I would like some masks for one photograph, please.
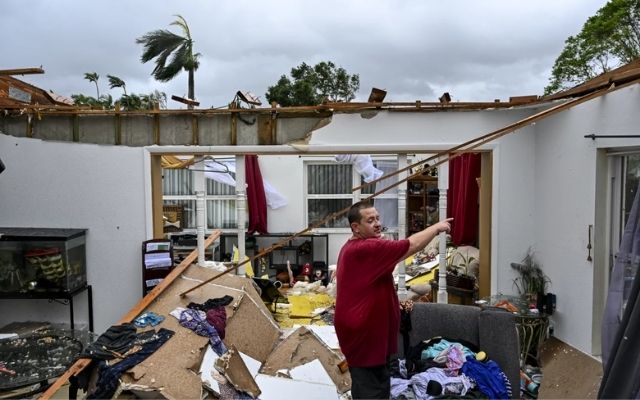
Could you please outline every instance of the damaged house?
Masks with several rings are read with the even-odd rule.
[[[478,103],[363,103],[327,104],[315,107],[129,112],[82,110],[59,104],[43,109],[27,103],[6,107],[0,119],[0,158],[6,168],[0,175],[0,219],[5,227],[86,228],[86,281],[92,291],[79,293],[73,301],[76,324],[102,332],[117,322],[127,322],[146,310],[165,316],[163,325],[176,333],[161,349],[123,375],[123,388],[137,392],[152,391],[179,398],[200,397],[204,366],[212,366],[233,388],[251,394],[266,391],[282,376],[305,376],[304,368],[312,368],[319,390],[347,391],[350,384],[339,371],[340,354],[314,333],[302,327],[285,338],[249,279],[227,274],[183,297],[179,294],[212,277],[216,271],[190,264],[197,258],[193,252],[174,271],[180,270],[145,305],[140,288],[145,287],[140,248],[143,241],[164,236],[163,206],[181,206],[180,229],[197,233],[197,201],[204,201],[208,210],[204,230],[216,240],[219,258],[225,255],[220,249],[223,239],[241,233],[234,243],[251,256],[274,242],[258,242],[252,254],[244,237],[245,215],[235,211],[246,209],[244,183],[245,155],[257,155],[260,174],[287,204],[264,210],[266,229],[262,236],[299,232],[326,215],[374,193],[379,186],[350,190],[364,182],[354,162],[339,163],[340,155],[368,155],[377,169],[388,173],[489,134],[473,151],[476,158],[476,215],[470,219],[474,247],[478,248],[478,291],[473,299],[515,293],[516,272],[510,265],[533,249],[556,297],[554,313],[548,319],[554,335],[584,353],[599,357],[602,339],[601,329],[611,268],[637,185],[640,156],[640,85],[640,63],[636,61],[568,91],[545,97],[514,97],[508,102]],[[234,299],[227,307],[226,343],[231,350],[224,358],[205,353],[208,339],[185,330],[169,312],[188,304],[227,295]],[[209,156],[221,163],[235,160],[236,188],[194,177],[201,172],[163,170],[162,155],[185,160],[192,156]],[[0,326],[16,321],[41,320],[68,321],[68,308],[42,300],[7,299],[1,300]],[[401,185],[376,199],[384,210],[383,221],[389,235],[405,237],[420,219],[409,219],[411,185]],[[312,231],[326,239],[313,248],[314,260],[331,266],[350,232],[338,218]],[[439,204],[422,197],[423,223],[428,223],[427,207],[441,208],[452,190],[450,162],[439,165],[430,185],[437,190]],[[175,383],[196,381],[195,387]]]

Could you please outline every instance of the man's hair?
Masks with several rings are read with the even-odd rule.
[[[360,210],[374,207],[372,203],[362,201],[364,202],[358,202],[352,205],[348,213],[348,220],[350,226],[353,222],[360,223],[362,216]]]

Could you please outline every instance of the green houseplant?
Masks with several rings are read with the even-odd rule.
[[[551,282],[550,278],[544,273],[540,265],[535,259],[533,252],[530,247],[525,256],[521,262],[517,263],[511,263],[511,267],[518,273],[518,277],[514,278],[513,283],[517,290],[519,295],[531,302],[536,302],[537,298],[543,296],[547,291],[548,287]]]

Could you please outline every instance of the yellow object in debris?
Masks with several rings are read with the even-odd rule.
[[[254,277],[254,274],[255,275],[250,262],[244,264],[245,271],[245,275],[248,277]],[[234,244],[233,249],[233,251],[232,262],[237,265],[238,262],[239,264],[239,250]],[[250,258],[245,255],[244,261]]]
[[[408,257],[404,260],[405,267],[413,264],[414,260],[414,256],[412,255]]]
[[[406,285],[411,285],[428,283],[432,280],[435,279],[435,272],[439,269],[436,267],[427,273],[422,275],[419,275],[406,281]]]
[[[290,317],[297,317],[310,318],[314,316],[313,312],[319,308],[325,308],[330,306],[334,303],[335,299],[327,294],[323,294],[309,293],[310,294],[296,295],[290,295],[287,297],[290,305]]]

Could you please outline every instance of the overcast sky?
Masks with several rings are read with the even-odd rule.
[[[150,75],[154,65],[140,63],[142,48],[134,40],[152,29],[169,29],[180,34],[179,28],[169,25],[178,13],[188,21],[197,52],[202,54],[200,67],[195,76],[195,93],[203,108],[223,106],[230,102],[237,90],[247,90],[259,95],[264,104],[266,88],[303,61],[310,65],[329,60],[360,76],[361,86],[356,100],[366,101],[372,87],[387,89],[386,101],[435,101],[445,91],[449,91],[454,101],[490,101],[518,95],[542,94],[554,62],[569,35],[577,34],[586,20],[605,4],[605,0],[425,0],[421,1],[387,0],[260,1],[226,0],[205,1],[29,0],[2,0],[0,10],[0,69],[43,66],[46,74],[17,77],[37,86],[67,96],[77,93],[95,96],[95,85],[83,79],[84,72],[98,72],[101,93],[110,92],[115,98],[121,95],[121,89],[108,90],[106,74],[118,76],[126,82],[128,92],[148,93],[156,89],[170,95],[187,96],[187,73],[183,72],[169,83],[156,82]],[[181,104],[169,100],[169,108],[184,108]]]

